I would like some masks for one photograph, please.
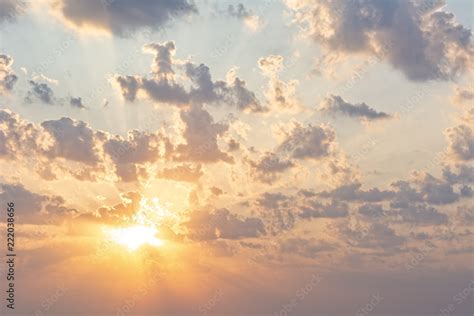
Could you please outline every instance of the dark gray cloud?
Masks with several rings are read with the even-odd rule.
[[[11,68],[12,65],[14,61],[13,60],[10,56],[4,54],[0,54],[0,95],[5,94],[12,90],[13,90],[14,86],[18,79],[18,78],[15,74]]]
[[[195,5],[191,2],[187,0],[176,0],[172,1],[164,0],[106,0],[102,1],[90,0],[83,1],[65,0],[61,0],[56,5],[66,20],[79,28],[88,27],[93,27],[113,33],[119,36],[129,36],[134,32],[144,28],[159,29],[163,27],[174,18],[180,17],[197,12]]]
[[[415,6],[412,1],[399,0],[389,1],[369,0],[363,1],[324,0],[303,2],[303,6],[296,6],[296,2],[286,2],[297,11],[296,20],[307,26],[306,30],[311,38],[325,47],[329,52],[349,54],[365,53],[373,55],[388,62],[395,68],[403,72],[407,78],[417,81],[423,81],[435,79],[448,80],[472,69],[474,52],[471,39],[471,31],[455,21],[455,16],[451,13],[439,10],[441,3],[427,9],[420,9],[422,6]]]
[[[86,107],[83,103],[81,97],[70,97],[69,102],[70,105],[75,108],[81,109],[85,109]]]
[[[257,237],[265,234],[265,229],[262,220],[258,218],[240,218],[226,209],[217,209],[212,212],[201,210],[194,211],[189,214],[189,220],[183,224],[188,230],[188,234],[189,238],[197,240],[228,239],[236,239]]]
[[[364,103],[356,104],[351,104],[342,99],[340,96],[330,95],[324,99],[320,105],[319,110],[321,112],[333,115],[340,114],[345,115],[351,117],[360,119],[364,121],[370,121],[388,119],[392,116],[384,112],[378,112]]]
[[[55,103],[55,98],[53,90],[51,89],[47,83],[43,83],[37,82],[33,80],[30,80],[29,83],[31,87],[31,90],[27,93],[26,100],[27,102],[32,103],[36,99],[40,101],[45,104],[51,105]]]

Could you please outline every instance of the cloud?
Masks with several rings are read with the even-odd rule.
[[[464,206],[459,206],[457,209],[456,217],[461,224],[469,226],[474,224],[474,206],[470,205],[466,205]]]
[[[22,184],[16,184],[0,183],[0,198],[2,201],[15,203],[15,210],[23,223],[46,224],[57,224],[68,217],[76,214],[77,210],[65,206],[65,201],[61,196],[53,195],[51,196],[34,193],[25,188]]]
[[[80,97],[70,97],[69,102],[70,105],[75,108],[81,109],[85,109],[86,107],[82,102],[82,98]]]
[[[464,164],[459,164],[454,167],[458,170],[452,170],[450,166],[446,166],[443,170],[443,179],[449,183],[451,184],[462,183],[460,184],[474,183],[474,167],[470,165]]]
[[[120,194],[121,202],[112,206],[102,206],[98,208],[95,212],[91,212],[83,213],[79,215],[78,219],[87,221],[96,222],[104,224],[122,224],[133,219],[133,216],[139,211],[140,207],[140,203],[143,197],[139,192],[133,191]]]
[[[391,198],[395,195],[393,192],[385,190],[381,190],[377,188],[373,188],[367,191],[361,190],[362,184],[360,183],[352,183],[343,185],[331,191],[323,191],[317,194],[321,197],[327,198],[331,198],[337,200],[351,201],[368,202],[377,202],[386,200]]]
[[[471,87],[464,88],[462,87],[456,87],[455,90],[455,94],[453,98],[455,103],[462,104],[460,103],[468,102],[472,102],[473,99],[474,101],[474,89]]]
[[[274,108],[278,110],[289,110],[294,111],[302,108],[301,102],[296,95],[296,90],[299,83],[298,80],[290,80],[289,82],[285,82],[279,79],[278,74],[283,68],[283,64],[284,58],[279,55],[269,55],[269,56],[258,59],[258,65],[263,75],[269,79],[268,84],[267,91],[264,93],[270,108]]]
[[[370,121],[381,120],[391,118],[391,115],[384,112],[378,112],[364,103],[356,104],[351,104],[343,100],[340,96],[330,95],[322,101],[318,110],[324,113],[335,115],[340,114],[351,117],[360,119],[362,121]]]
[[[0,95],[5,94],[13,90],[14,86],[17,82],[18,78],[13,71],[11,67],[14,61],[10,56],[4,54],[0,54]]]
[[[281,193],[268,193],[268,192],[261,195],[256,202],[257,206],[261,208],[260,215],[264,218],[270,233],[275,235],[285,230],[289,230],[294,227],[296,219],[296,212],[297,214],[296,205],[291,204],[292,200],[293,200],[291,196],[287,196]]]
[[[439,10],[441,3],[429,8],[417,7],[414,2],[401,0],[391,1],[368,0],[364,1],[327,0],[319,1],[304,0],[300,1],[294,1],[286,0],[287,5],[294,11],[296,21],[303,26],[305,34],[321,45],[329,52],[335,54],[351,54],[366,53],[387,61],[395,68],[403,72],[408,79],[416,81],[435,80],[449,80],[472,69],[474,52],[471,40],[471,31],[456,22],[453,14]]]
[[[293,167],[294,167],[294,163],[290,160],[286,160],[281,158],[275,153],[267,152],[257,161],[248,161],[252,169],[252,173],[255,178],[265,183],[271,183],[278,179],[279,175],[283,173]]]
[[[161,170],[157,173],[157,177],[167,179],[178,181],[182,181],[194,183],[198,182],[203,173],[201,169],[201,165],[194,166],[189,164],[183,164],[170,168],[165,168]]]
[[[121,180],[127,182],[138,181],[140,177],[146,177],[147,173],[141,165],[148,163],[154,162],[166,154],[166,148],[168,140],[160,134],[143,132],[136,130],[128,131],[127,137],[124,137],[116,135],[111,137],[105,141],[103,146],[104,152],[113,160],[117,174]]]
[[[306,126],[296,123],[287,131],[285,131],[286,136],[282,143],[279,146],[279,150],[289,153],[292,158],[299,159],[320,159],[329,156],[333,153],[336,139],[336,135],[333,129],[328,126],[323,125],[319,126],[314,126],[310,124]]]
[[[427,225],[427,226],[434,225],[443,225],[448,223],[448,216],[445,214],[440,212],[436,209],[425,204],[421,204],[419,205],[413,206],[406,208],[400,209],[399,214],[403,222],[411,224],[422,225],[420,226]]]
[[[232,162],[233,160],[231,156],[220,150],[217,141],[218,137],[222,136],[228,129],[228,125],[223,123],[215,123],[211,115],[204,109],[198,106],[193,106],[190,110],[181,112],[180,117],[185,125],[183,136],[187,144],[181,144],[177,146],[175,159],[182,160],[202,162],[216,162],[220,160],[227,162]]]
[[[231,239],[252,238],[265,234],[265,229],[262,221],[258,218],[240,218],[226,209],[217,209],[212,212],[204,210],[198,210],[194,211],[189,214],[189,220],[182,224],[188,229],[188,237],[195,240]]]
[[[458,201],[459,195],[455,193],[451,184],[442,180],[436,178],[429,174],[425,173],[415,173],[415,182],[418,186],[419,192],[426,202],[437,205],[449,204]]]
[[[52,105],[55,101],[54,93],[47,83],[40,83],[30,79],[29,83],[31,86],[31,90],[27,93],[26,100],[26,101],[30,103],[34,102],[34,99],[40,100],[41,102],[45,104]]]
[[[382,205],[378,204],[364,204],[359,207],[358,212],[360,214],[367,218],[374,219],[381,218],[387,214],[387,211],[384,210]]]
[[[193,105],[210,104],[216,105],[225,104],[246,112],[265,112],[267,109],[261,105],[255,94],[247,88],[245,82],[234,75],[229,82],[218,80],[213,82],[209,67],[203,64],[198,65],[191,62],[174,61],[173,57],[176,49],[174,42],[169,41],[161,44],[149,44],[144,46],[145,51],[154,55],[153,62],[151,66],[153,77],[149,78],[138,76],[121,75],[115,76],[113,80],[117,85],[124,99],[131,102],[135,101],[139,96],[150,99],[155,102],[168,104],[183,108],[189,107]],[[184,84],[176,80],[177,76],[186,79],[191,83],[189,90],[185,89]],[[178,76],[175,67],[183,70]]]
[[[253,13],[252,10],[247,9],[242,3],[240,3],[234,6],[232,4],[227,7],[227,14],[231,17],[233,17],[243,21],[245,26],[249,28],[250,30],[255,31],[259,29],[262,25],[262,21],[261,21],[259,16]]]
[[[20,0],[4,0],[0,1],[0,23],[7,21],[11,22],[15,20],[17,16],[23,14],[26,8],[26,4],[24,1]]]
[[[401,246],[406,240],[405,238],[397,234],[394,229],[386,224],[376,222],[371,224],[367,227],[352,227],[346,223],[342,223],[336,226],[337,232],[342,240],[344,240],[351,246],[361,248],[370,248],[387,250]]]
[[[77,121],[64,117],[62,119],[56,120],[45,121],[40,124],[52,137],[54,141],[53,141],[52,145],[45,150],[45,155],[51,158],[61,157],[72,161],[76,161],[91,165],[96,165],[99,161],[99,156],[98,149],[96,146],[96,135],[89,125],[81,121]]]
[[[68,24],[80,29],[87,28],[99,29],[123,37],[130,36],[135,32],[141,29],[160,29],[173,19],[185,16],[190,14],[197,13],[195,5],[187,0],[168,1],[164,0],[151,1],[147,0],[109,0],[99,1],[89,0],[85,1],[59,0],[54,5]]]
[[[445,130],[445,134],[448,140],[448,146],[447,153],[450,157],[456,161],[468,161],[474,159],[474,134],[471,127],[464,124],[462,124],[457,126],[449,128]]]
[[[316,200],[311,200],[306,204],[300,205],[301,212],[299,216],[304,219],[319,218],[339,218],[348,216],[349,214],[348,210],[349,206],[345,203],[338,202],[337,200],[332,200],[330,204],[323,204]]]

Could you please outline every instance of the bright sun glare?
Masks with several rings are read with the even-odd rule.
[[[108,232],[109,237],[114,241],[126,247],[128,250],[133,251],[137,249],[142,245],[147,244],[153,246],[161,246],[164,242],[156,237],[157,230],[155,228],[139,225],[129,227],[109,229]]]
[[[170,224],[176,221],[178,217],[167,209],[161,206],[157,198],[148,199],[146,198],[142,198],[137,211],[129,222],[130,226],[114,228],[106,228],[105,233],[109,239],[117,243],[126,247],[129,251],[133,251],[146,244],[152,246],[160,246],[163,244],[163,240],[157,238],[156,235],[157,231],[156,227],[163,224]]]

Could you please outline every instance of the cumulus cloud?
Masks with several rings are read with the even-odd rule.
[[[181,112],[180,117],[185,125],[185,128],[183,134],[186,144],[181,144],[177,146],[176,153],[176,160],[187,160],[201,162],[215,162],[220,160],[228,162],[233,162],[232,157],[220,150],[217,140],[221,136],[228,130],[228,125],[223,123],[215,123],[211,115],[204,109],[198,106],[194,106],[190,110]]]
[[[319,126],[314,126],[310,124],[306,126],[296,123],[289,130],[285,131],[285,138],[279,146],[279,150],[289,153],[292,158],[299,159],[320,159],[328,156],[333,153],[336,139],[336,135],[333,129],[328,126],[323,125]]]
[[[296,90],[299,83],[298,80],[290,80],[289,82],[285,82],[278,78],[278,74],[283,68],[283,64],[284,58],[279,55],[269,55],[269,56],[258,59],[258,65],[261,71],[268,79],[268,84],[267,91],[265,91],[265,95],[270,108],[281,110],[297,110],[302,107],[301,103],[296,95]]]
[[[45,104],[51,105],[54,104],[55,100],[54,92],[53,91],[47,83],[41,83],[30,79],[29,83],[31,87],[31,90],[27,92],[26,101],[30,103],[34,102],[35,99],[40,101]]]
[[[53,195],[51,196],[38,194],[30,191],[21,184],[0,183],[0,200],[7,202],[14,202],[16,211],[20,214],[23,223],[46,224],[55,224],[60,222],[68,217],[77,214],[76,210],[65,205],[65,201],[61,196]]]
[[[138,181],[139,178],[148,176],[145,170],[141,165],[148,163],[154,162],[166,154],[166,148],[168,144],[168,140],[160,134],[143,132],[136,130],[128,131],[127,137],[124,137],[116,135],[111,137],[105,141],[103,147],[104,151],[112,160],[115,165],[116,171],[120,179],[127,182]]]
[[[99,161],[99,156],[98,149],[96,146],[96,135],[89,125],[81,121],[77,121],[64,117],[58,120],[45,121],[40,125],[52,136],[53,140],[52,145],[45,150],[45,155],[51,158],[59,157],[74,161],[76,161],[91,165],[96,165]]]
[[[11,68],[12,65],[14,61],[13,60],[10,56],[4,54],[0,54],[0,94],[5,94],[13,90],[14,86],[18,79],[18,78],[15,74]]]
[[[203,104],[225,104],[247,112],[265,112],[266,108],[261,105],[255,94],[246,87],[246,82],[233,75],[228,82],[220,80],[213,81],[209,67],[203,64],[198,65],[191,62],[176,62],[173,57],[176,49],[174,42],[169,41],[161,44],[149,44],[144,47],[145,51],[154,55],[152,66],[152,79],[140,76],[121,75],[115,76],[113,80],[117,85],[124,99],[131,102],[135,101],[140,96],[150,99],[154,102],[168,104],[183,108]],[[182,70],[178,77],[187,79],[191,84],[190,88],[186,89],[183,82],[177,82],[176,67]]]
[[[446,166],[443,170],[443,179],[451,184],[461,183],[462,184],[474,183],[474,166],[466,164],[458,164],[453,168]]]
[[[294,167],[294,163],[290,160],[283,159],[274,153],[268,152],[259,159],[260,160],[254,161],[248,161],[252,169],[252,173],[255,178],[265,183],[271,183],[278,179],[279,175],[293,167]]]
[[[449,80],[473,68],[474,52],[471,39],[471,31],[456,22],[453,14],[439,10],[440,2],[428,9],[422,9],[411,1],[380,1],[376,0],[360,1],[330,0],[316,1],[307,0],[299,1],[293,1],[287,0],[288,6],[294,10],[296,21],[304,26],[305,34],[330,52],[336,54],[351,54],[364,53],[373,55],[389,62],[392,66],[405,74],[410,80],[423,81],[436,79],[443,80]]]
[[[162,28],[173,19],[185,16],[190,14],[197,13],[197,9],[193,3],[187,0],[166,1],[166,0],[151,1],[147,0],[135,0],[137,1],[123,0],[86,1],[60,0],[54,3],[54,7],[62,16],[68,24],[80,29],[97,29],[111,33],[122,37],[131,35],[138,30],[146,28],[153,29],[158,29]]]
[[[362,121],[370,121],[381,120],[391,118],[391,115],[384,112],[378,112],[364,103],[356,104],[351,104],[342,99],[340,96],[330,95],[323,100],[320,105],[319,110],[321,112],[333,115],[340,114],[354,118],[360,119]]]
[[[457,161],[471,161],[474,157],[474,134],[471,126],[464,124],[462,124],[457,126],[449,128],[445,130],[445,134],[448,140],[448,147],[447,152],[449,156],[453,159]]]
[[[126,137],[108,134],[99,130],[94,130],[86,123],[65,117],[57,120],[45,121],[37,125],[24,120],[17,115],[7,110],[1,110],[0,115],[0,136],[4,141],[0,147],[0,157],[5,159],[20,160],[27,156],[36,163],[37,171],[46,179],[52,180],[56,178],[55,171],[63,171],[73,176],[79,180],[86,180],[93,181],[99,173],[103,175],[107,168],[114,168],[117,175],[122,181],[134,181],[147,176],[145,165],[153,163],[166,155],[171,155],[173,146],[166,137],[159,133],[150,133],[131,130]],[[72,162],[80,164],[70,164]]]
[[[217,209],[212,212],[201,210],[194,211],[189,214],[189,220],[182,224],[188,229],[188,237],[195,240],[231,239],[251,238],[260,236],[265,234],[265,229],[262,220],[258,218],[240,218],[236,215],[231,213],[228,209]]]

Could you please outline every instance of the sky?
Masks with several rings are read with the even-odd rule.
[[[474,313],[473,233],[474,88],[473,3],[468,0],[267,0],[252,1],[166,0],[0,0],[0,198],[2,209],[0,243],[6,244],[6,204],[15,202],[16,309],[7,308],[3,296],[0,310],[7,315],[464,315]],[[7,288],[5,263],[0,268],[2,294]]]

